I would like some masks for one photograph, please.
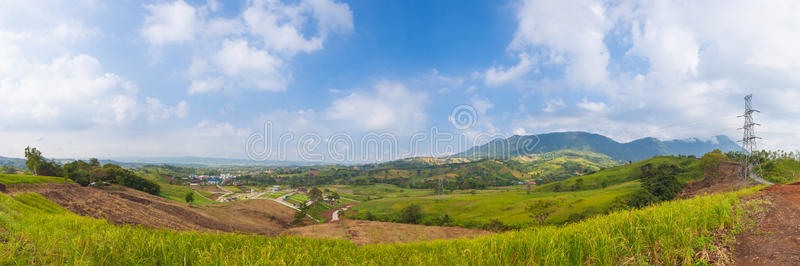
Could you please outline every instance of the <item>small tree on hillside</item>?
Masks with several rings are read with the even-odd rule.
[[[720,162],[727,160],[727,156],[723,154],[720,150],[716,149],[713,151],[705,154],[701,159],[701,166],[707,176],[714,178],[718,177],[720,172],[719,167]]]
[[[185,201],[188,203],[192,203],[194,200],[193,194],[195,193],[192,192],[188,192],[190,193],[187,193],[185,197]]]
[[[407,223],[416,224],[422,217],[420,205],[412,204],[401,210],[401,221],[405,223]]]
[[[329,198],[338,203],[339,199],[340,199],[340,195],[336,192],[332,192],[329,197]]]
[[[308,195],[309,199],[315,202],[319,201],[323,199],[323,196],[322,191],[315,187],[316,188],[312,188],[308,193]]]
[[[535,225],[542,225],[546,220],[554,211],[550,207],[555,205],[553,201],[549,200],[537,200],[530,205],[526,207],[526,211],[529,213],[529,217],[533,218]]]
[[[38,175],[42,162],[42,157],[41,152],[37,149],[29,146],[25,148],[26,165],[33,175]]]

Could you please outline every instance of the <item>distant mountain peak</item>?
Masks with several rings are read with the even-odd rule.
[[[742,149],[725,135],[714,136],[707,140],[697,138],[663,141],[653,137],[645,137],[625,143],[618,142],[608,137],[599,134],[580,131],[569,131],[567,132],[554,132],[535,135],[529,135],[523,136],[517,135],[504,139],[498,139],[483,145],[473,147],[466,151],[450,157],[480,158],[485,157],[495,158],[551,152],[562,150],[590,151],[607,155],[616,160],[625,161],[638,161],[658,155],[691,155],[700,156],[717,148],[724,152]]]

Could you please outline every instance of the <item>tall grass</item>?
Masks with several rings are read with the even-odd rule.
[[[563,227],[541,227],[471,239],[443,240],[405,244],[385,244],[357,246],[343,240],[319,240],[290,237],[267,238],[262,236],[221,233],[181,232],[149,229],[128,225],[117,226],[102,220],[78,216],[67,211],[35,193],[25,193],[12,196],[0,194],[0,226],[8,230],[0,246],[0,264],[102,264],[117,265],[140,264],[237,264],[241,265],[330,264],[394,264],[426,265],[479,264],[483,265],[516,264],[579,264],[590,263],[604,265],[629,264],[692,264],[695,253],[712,245],[710,235],[718,229],[734,228],[738,222],[734,207],[740,196],[755,192],[755,188],[730,193],[706,196],[689,200],[668,202],[639,210],[624,211],[590,219]]]

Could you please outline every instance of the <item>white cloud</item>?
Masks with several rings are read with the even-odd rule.
[[[605,103],[601,102],[594,102],[588,101],[585,97],[582,102],[577,103],[577,106],[585,110],[593,112],[601,112],[605,111],[606,107]]]
[[[183,101],[179,102],[176,106],[172,107],[167,106],[163,105],[159,99],[154,98],[146,97],[147,108],[146,111],[148,118],[151,122],[153,121],[164,120],[174,117],[183,118],[187,116],[189,107],[187,102]]]
[[[384,81],[377,83],[373,91],[366,93],[353,93],[345,97],[333,101],[332,105],[326,112],[328,118],[346,123],[351,123],[363,130],[374,131],[389,131],[402,134],[407,134],[420,129],[427,118],[424,108],[427,101],[427,94],[423,93],[413,92],[400,83]]]
[[[485,74],[484,77],[485,84],[490,87],[496,87],[507,83],[511,81],[519,79],[524,75],[528,73],[533,69],[536,59],[537,58],[532,58],[525,53],[521,53],[519,56],[519,63],[515,66],[506,69],[501,66],[494,66],[488,69]]]
[[[603,2],[598,0],[568,1],[547,1],[525,0],[517,10],[516,16],[518,23],[516,32],[508,49],[522,54],[536,52],[549,58],[548,63],[566,64],[566,80],[578,86],[595,86],[605,81],[607,77],[606,69],[609,59],[609,54],[603,40],[612,24],[606,16]],[[515,79],[526,73],[515,75],[505,76],[509,79]],[[518,66],[523,66],[524,56]],[[492,83],[487,80],[487,85]]]
[[[546,102],[546,103],[545,109],[544,107],[542,111],[545,112],[550,113],[558,110],[566,106],[563,100],[561,99],[551,99]]]
[[[247,1],[239,14],[232,17],[214,13],[220,5],[215,1],[209,1],[206,5],[196,8],[180,0],[175,2],[144,6],[150,11],[141,30],[143,36],[156,46],[174,42],[183,42],[185,48],[191,51],[194,58],[186,72],[193,83],[186,93],[190,94],[218,92],[224,88],[231,89],[242,88],[269,91],[284,91],[292,80],[291,73],[286,67],[298,53],[312,53],[322,49],[325,41],[330,33],[347,33],[353,31],[353,18],[349,5],[331,0],[304,0],[297,2],[290,2],[278,0],[259,0]],[[198,40],[194,42],[184,42],[193,39]]]
[[[220,71],[233,78],[241,85],[261,90],[276,91],[285,90],[288,79],[281,71],[282,60],[270,54],[266,51],[251,47],[246,40],[224,40],[220,51],[215,55],[214,60]]]
[[[480,115],[486,115],[487,111],[492,108],[494,107],[494,106],[491,101],[490,101],[486,98],[475,95],[471,98],[472,105],[475,109],[479,116]]]
[[[188,94],[204,93],[209,92],[216,92],[222,90],[224,87],[224,80],[221,78],[209,78],[202,80],[193,80],[188,91]]]
[[[165,3],[154,5],[145,5],[145,7],[150,13],[145,17],[145,21],[141,31],[143,36],[147,38],[150,43],[154,45],[161,45],[173,42],[178,42],[190,40],[194,38],[195,29],[198,25],[196,12],[195,8],[183,1],[179,0],[171,3]]]

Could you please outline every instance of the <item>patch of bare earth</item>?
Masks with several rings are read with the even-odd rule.
[[[400,243],[433,240],[438,239],[470,238],[490,233],[482,230],[453,227],[431,226],[358,220],[343,220],[337,222],[294,228],[285,231],[283,235],[292,235],[311,238],[329,238],[346,239],[358,245],[382,243]]]
[[[800,265],[800,182],[789,185],[775,185],[758,192],[755,197],[773,202],[763,217],[758,218],[755,226],[737,236],[734,248],[734,264],[739,265]]]
[[[101,187],[103,188],[83,187],[74,184],[42,184],[34,185],[15,186],[9,189],[9,193],[30,192],[37,192],[52,201],[77,214],[97,218],[104,219],[117,224],[135,224],[153,228],[162,228],[176,230],[220,231],[276,235],[288,227],[292,219],[293,211],[270,200],[259,200],[241,201],[204,206],[195,206],[166,199],[139,191],[119,186]]]
[[[754,185],[754,183],[739,176],[740,170],[741,169],[739,164],[734,162],[721,162],[718,169],[714,176],[707,173],[703,179],[694,181],[687,183],[679,197],[682,198],[690,198],[707,194],[734,191]]]

